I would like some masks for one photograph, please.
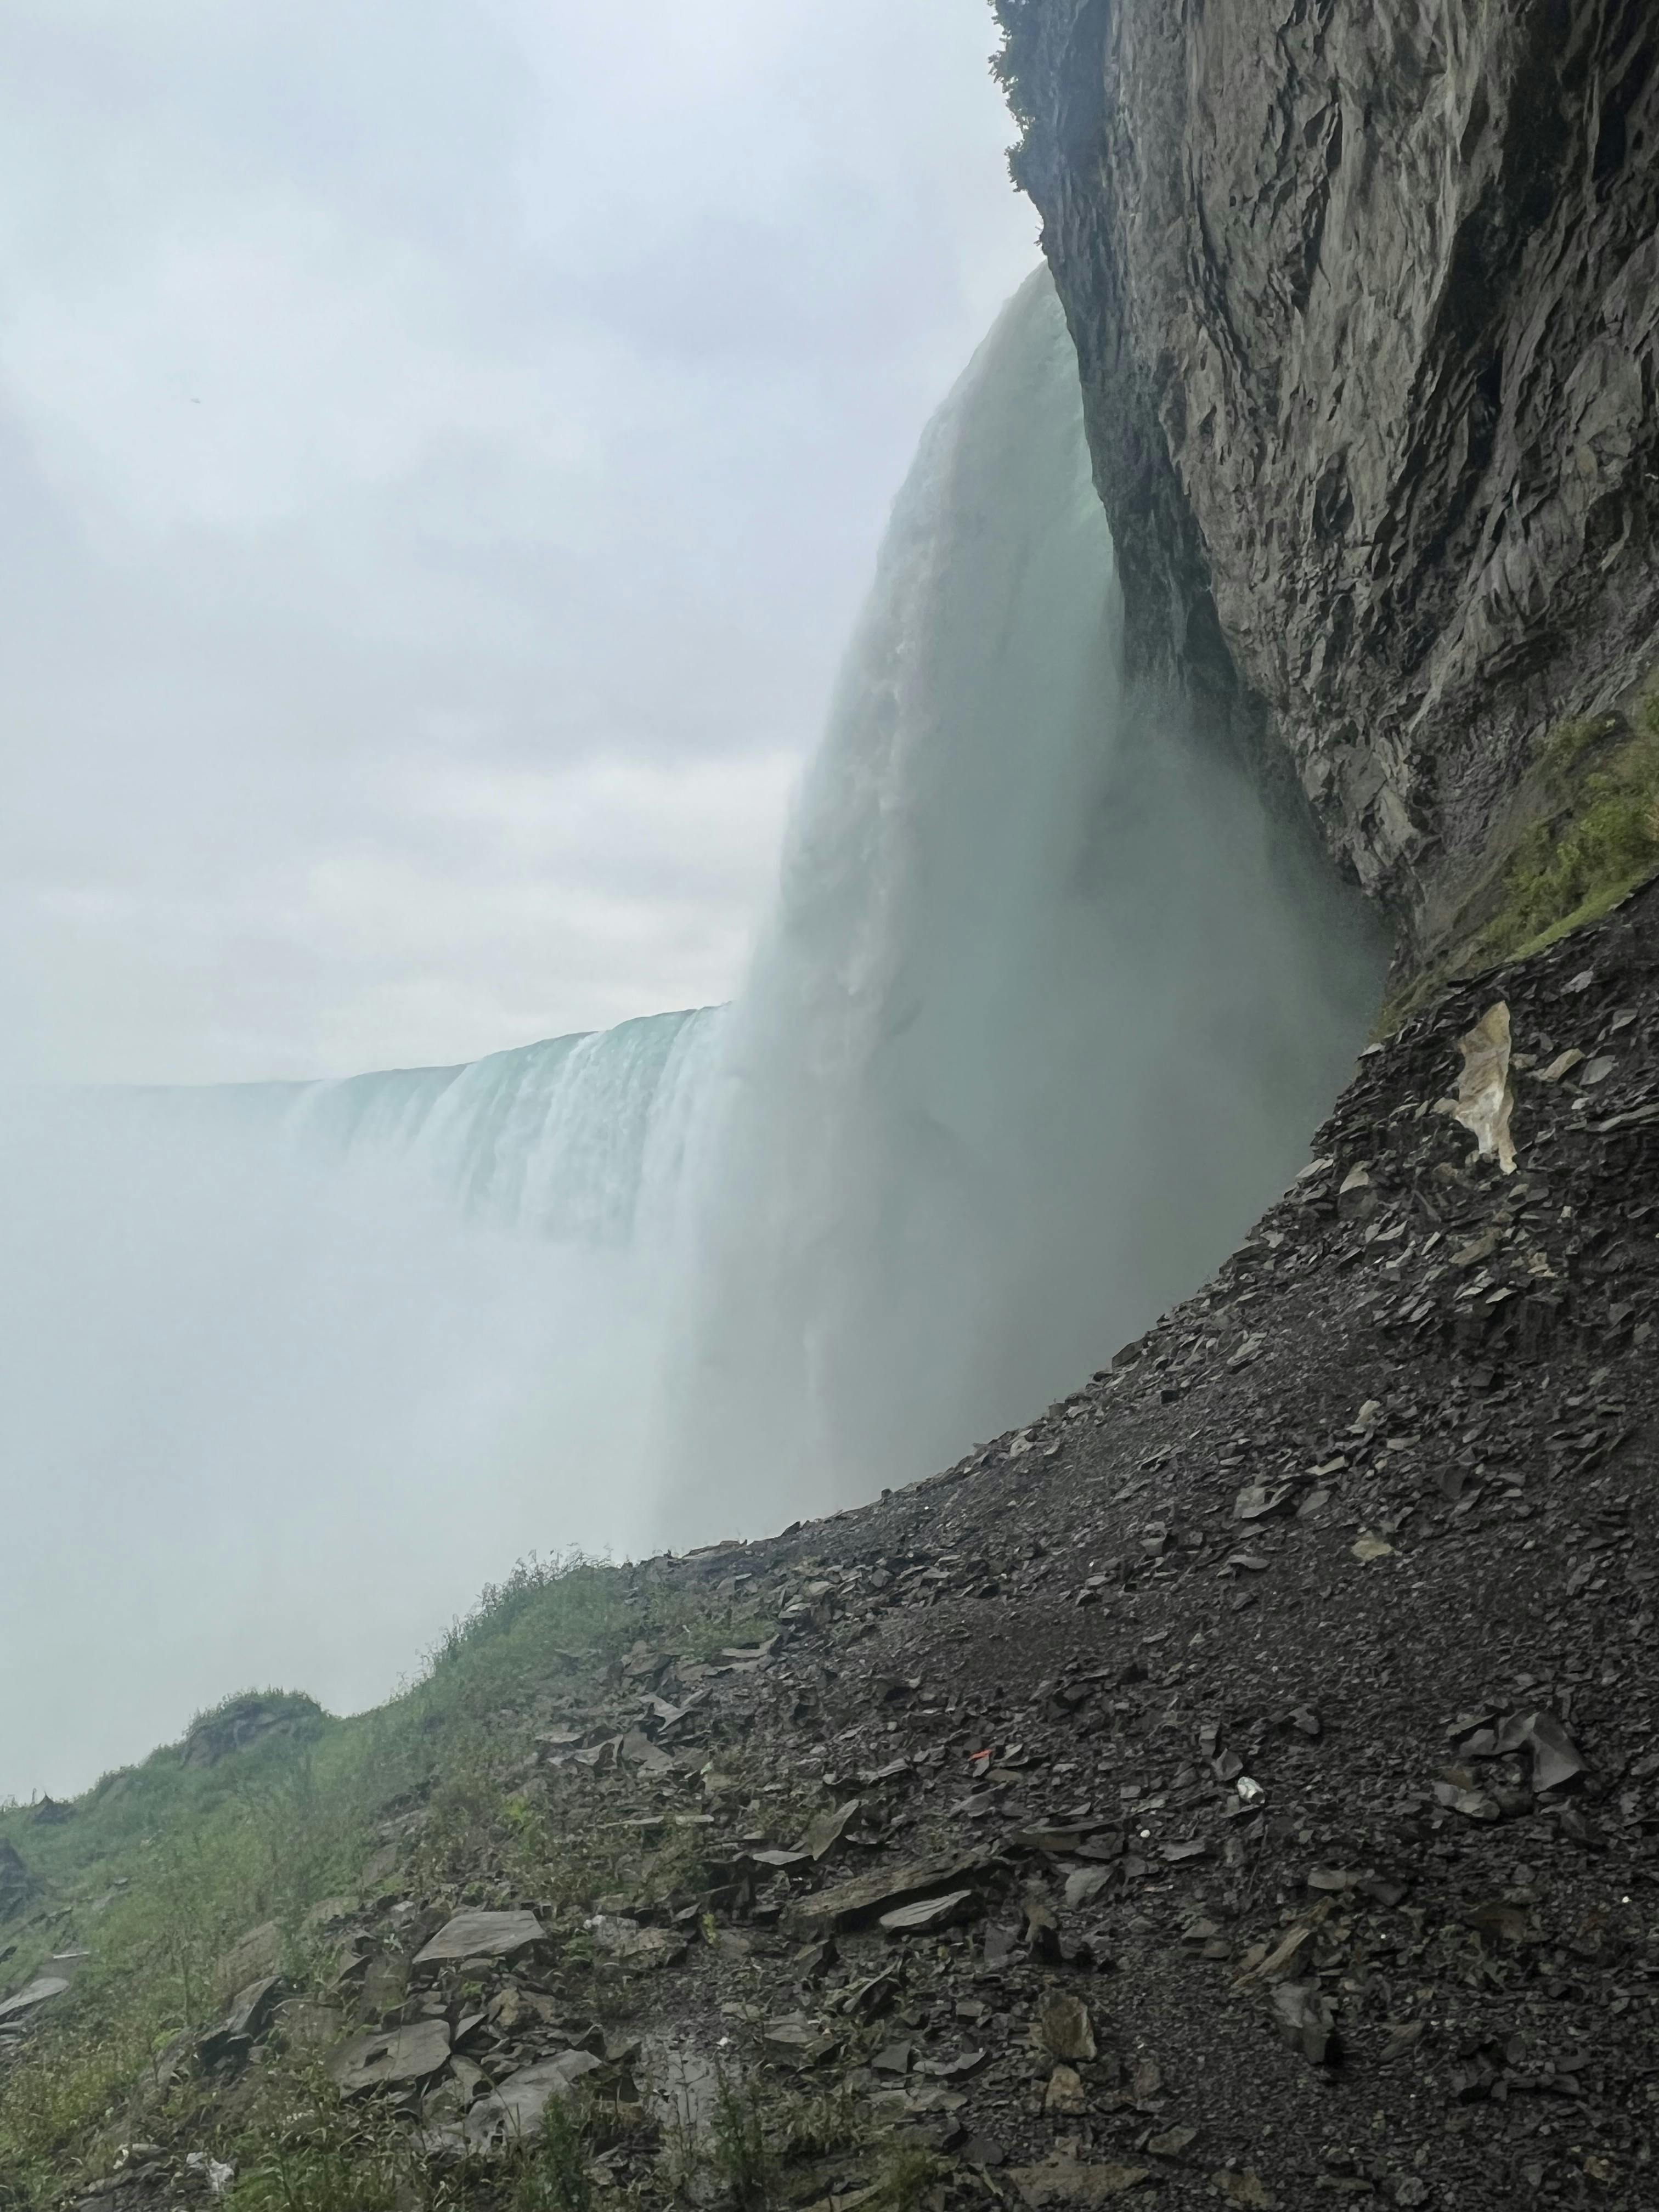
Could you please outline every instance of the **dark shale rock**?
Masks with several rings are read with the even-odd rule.
[[[1133,659],[1144,668],[1176,667],[1258,731],[1265,707],[1333,850],[1431,946],[1460,907],[1532,740],[1553,720],[1606,707],[1644,669],[1659,610],[1653,527],[1659,479],[1659,46],[1649,0],[999,0],[1012,103],[1024,131],[1013,167],[1043,216],[1043,241],[1079,352],[1095,470],[1118,544]]]
[[[545,1941],[545,1931],[534,1913],[520,1910],[502,1911],[471,1909],[451,1917],[417,1954],[413,1964],[418,1968],[476,1959],[505,1958]]]
[[[63,1975],[47,1974],[35,1978],[20,1991],[0,2002],[0,2023],[27,2019],[41,2006],[66,1993],[71,1986],[70,1980]]]
[[[491,2148],[534,2140],[550,2104],[568,2097],[585,2076],[599,2069],[603,2062],[585,2051],[574,2050],[514,2074],[469,2113],[466,2130],[469,2140],[478,2147]]]
[[[252,1982],[236,1993],[219,2025],[199,2040],[197,2049],[197,2062],[205,2073],[240,2065],[271,2021],[285,1990],[280,1978],[267,1975]]]
[[[1364,1054],[1303,1174],[1205,1286],[1066,1398],[938,1474],[721,1557],[780,1634],[734,1660],[641,1638],[635,1667],[574,1658],[490,1720],[495,1776],[574,1848],[550,1895],[532,1897],[506,1831],[434,1875],[414,1809],[387,1823],[399,1887],[323,1900],[307,1929],[340,1946],[327,1999],[272,2005],[279,1929],[254,1929],[219,1967],[231,2001],[218,2063],[191,2087],[233,2112],[269,2051],[314,2051],[374,2133],[403,2130],[460,2203],[497,2201],[481,2161],[570,2097],[614,2202],[714,2203],[712,2174],[682,2192],[676,2162],[698,2130],[775,2165],[769,2204],[873,2206],[894,2146],[939,2160],[927,2202],[948,2212],[1134,2202],[1291,2212],[1344,2202],[1498,2212],[1537,2203],[1650,2212],[1659,1976],[1659,884],[1589,933],[1455,991]],[[1508,1024],[1513,1173],[1452,1113],[1470,1034]],[[194,2174],[136,2148],[108,2212],[158,2212],[204,2200]],[[665,1558],[618,1571],[615,1597],[643,1608],[705,1579],[705,1562]],[[0,2069],[75,2014],[21,1990],[22,2008],[0,2021]],[[859,2142],[828,2149],[818,2130],[842,2114]]]
[[[344,2094],[354,2095],[374,2089],[402,2087],[429,2079],[447,2063],[451,2046],[450,2028],[442,2018],[422,2018],[404,2027],[365,2033],[341,2049],[330,2062],[329,2073]]]
[[[822,1935],[855,1926],[912,1901],[936,1896],[981,1869],[985,1856],[978,1851],[963,1854],[950,1854],[855,1878],[794,1903],[788,1914],[791,1930],[805,1936]]]

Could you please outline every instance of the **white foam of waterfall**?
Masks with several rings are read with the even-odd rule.
[[[664,1436],[673,1527],[683,1540],[776,1525],[920,1474],[1044,1407],[1203,1278],[1305,1158],[1305,1141],[1347,1075],[1381,984],[1376,933],[1220,747],[1169,705],[1125,690],[1111,538],[1091,478],[1074,356],[1049,279],[1038,273],[1012,302],[927,434],[901,496],[790,836],[779,901],[727,1033]]]
[[[644,1468],[670,1262],[659,1240],[671,1227],[697,1064],[719,1030],[714,1015],[664,1017],[589,1038],[558,1040],[459,1069],[406,1071],[331,1084],[0,1097],[0,1340],[6,1351],[0,1409],[0,1540],[10,1571],[0,1622],[0,1790],[70,1790],[178,1731],[194,1710],[248,1682],[302,1685],[340,1711],[384,1697],[453,1615],[528,1551],[646,1549],[657,1526]]]
[[[721,1009],[702,1009],[635,1019],[605,1031],[551,1039],[458,1067],[392,1072],[299,1086],[283,1119],[290,1142],[350,1159],[403,1160],[453,1195],[469,1214],[525,1233],[597,1246],[661,1242],[672,1233],[684,1151],[722,1020]]]

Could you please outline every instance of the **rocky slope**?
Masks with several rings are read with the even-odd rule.
[[[1092,2205],[1144,2191],[1199,2207],[1650,2205],[1659,2017],[1659,1686],[1650,1662],[1659,1572],[1659,889],[1547,955],[1468,988],[1368,1054],[1297,1184],[1207,1288],[1045,1418],[870,1508],[619,1575],[623,1627],[608,1649],[545,1651],[495,1724],[471,1723],[472,1769],[401,1792],[351,1893],[312,1905],[299,1967],[274,1926],[252,1930],[222,1969],[225,2016],[149,2059],[70,2157],[58,2191],[6,2197],[6,2108],[46,2036],[66,2069],[76,2049],[70,1975],[0,2007],[0,2200],[132,2212],[227,2192],[234,2206],[584,2205],[592,2203]],[[249,2114],[275,2096],[290,2160],[313,2136],[335,2146],[334,2194],[274,2193],[247,2160]],[[535,2195],[501,2160],[548,2107],[581,2114],[580,2164],[539,2167]],[[770,1620],[758,1643],[691,1645],[653,1620]],[[388,2131],[404,2155],[395,2191],[346,2192],[350,2156],[387,2158]],[[100,1941],[93,1906],[50,1899],[58,1942]],[[327,2072],[324,2106],[305,2106],[290,2069],[311,2052]],[[1459,1042],[1480,1025],[1488,1094]]]
[[[1538,736],[1553,720],[1608,706],[1650,658],[1659,595],[1653,528],[1659,472],[1659,33],[1649,0],[995,0],[1008,45],[1001,64],[1024,134],[1014,172],[1042,214],[1044,243],[1081,356],[1096,471],[1122,557],[1132,635],[1143,664],[1177,664],[1249,721],[1266,710],[1334,849],[1429,949],[1451,932]]]

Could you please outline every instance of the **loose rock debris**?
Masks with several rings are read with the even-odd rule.
[[[417,1954],[413,1962],[416,1970],[471,1960],[507,1958],[545,1941],[545,1932],[534,1913],[527,1911],[501,1911],[471,1910],[454,1915]]]
[[[477,2148],[498,2147],[505,2142],[532,2141],[551,2102],[568,2098],[585,2077],[603,2069],[604,2058],[584,2050],[572,2050],[509,2075],[498,2088],[477,2100],[466,2116],[465,2132],[469,2142]]]
[[[933,2156],[938,2204],[1086,2205],[1134,2197],[1197,2206],[1650,2207],[1659,2200],[1659,1669],[1655,1668],[1659,1359],[1659,895],[1644,894],[1591,934],[1453,995],[1366,1055],[1299,1178],[1206,1288],[1047,1414],[909,1489],[769,1541],[642,1565],[633,1583],[738,1588],[780,1631],[701,1661],[641,1641],[607,1677],[574,1659],[550,1684],[518,1790],[570,1834],[626,1836],[643,1871],[578,1911],[477,1867],[465,1899],[399,1887],[424,1814],[390,1829],[386,1886],[326,1921],[342,1964],[327,2005],[286,1996],[255,1943],[215,2050],[227,2078],[276,2039],[316,2036],[345,2095],[386,2100],[439,2159],[488,2148],[557,2098],[593,2096],[624,2119],[599,2166],[605,2190],[659,2188],[666,2113],[708,2114],[721,2083],[768,2081],[854,2111],[872,2136],[782,2171],[780,2203],[856,2203],[896,2148]],[[166,2203],[180,2169],[161,2152],[96,2201],[103,2212]],[[0,2002],[0,2050],[52,1999],[35,1987]]]
[[[329,2071],[344,2094],[352,2095],[372,2089],[424,2081],[444,2069],[451,2055],[451,2030],[446,2019],[420,2019],[405,2027],[368,2031],[351,2039],[332,2056]]]

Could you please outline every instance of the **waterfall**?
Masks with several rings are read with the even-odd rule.
[[[291,1680],[345,1709],[384,1693],[441,1621],[522,1552],[574,1545],[623,1550],[772,1528],[924,1474],[1043,1407],[1202,1279],[1291,1176],[1348,1070],[1381,987],[1382,951],[1364,916],[1222,745],[1170,703],[1125,685],[1112,543],[1089,474],[1075,359],[1046,274],[1012,301],[926,434],[900,498],[787,842],[776,900],[736,1004],[503,1051],[474,1064],[300,1083],[4,1101],[0,1316],[12,1377],[0,1400],[0,1454],[18,1474],[6,1540],[28,1567],[0,1622],[0,1672],[72,1689],[83,1620],[144,1659],[57,1720],[52,1697],[14,1700],[1,1785],[76,1787],[93,1757],[129,1754],[243,1679]],[[53,1764],[54,1729],[76,1741],[72,1767]]]
[[[1046,270],[1013,299],[927,433],[900,497],[789,840],[780,896],[725,1041],[663,1437],[675,1530],[692,1541],[732,1523],[751,1532],[918,1475],[1045,1406],[1201,1280],[1304,1161],[1306,1139],[1345,1080],[1381,988],[1382,949],[1368,921],[1293,832],[1279,827],[1237,764],[1170,704],[1125,688],[1111,538],[1090,476],[1075,356]]]
[[[596,1246],[659,1242],[671,1232],[693,1119],[720,1030],[721,1009],[703,1009],[634,1019],[607,1031],[558,1037],[454,1067],[391,1072],[298,1086],[284,1119],[290,1140],[349,1159],[403,1160],[452,1196],[468,1215],[532,1235]]]
[[[15,1569],[0,1617],[0,1790],[78,1790],[99,1771],[175,1734],[191,1712],[239,1686],[296,1682],[345,1711],[383,1698],[453,1616],[528,1552],[646,1550],[658,1529],[645,1470],[684,1146],[719,1013],[672,1015],[500,1054],[470,1066],[395,1072],[336,1082],[0,1096],[0,1335],[8,1353],[0,1417],[5,1553]]]

